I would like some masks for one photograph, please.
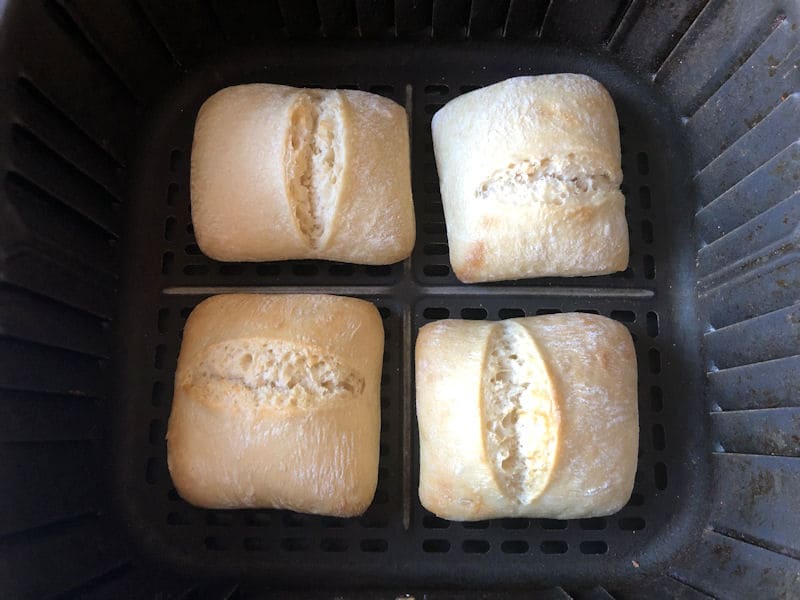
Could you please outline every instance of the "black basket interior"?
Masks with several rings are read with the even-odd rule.
[[[800,213],[800,7],[797,3],[604,1],[588,4],[576,1],[284,1],[33,0],[8,3],[0,25],[3,142],[0,146],[0,465],[5,491],[0,497],[0,587],[15,597],[164,597],[241,598],[294,592],[394,598],[398,594],[456,597],[459,590],[552,598],[745,596],[751,593],[790,597],[800,589],[800,355],[798,228]],[[183,324],[191,309],[211,293],[242,291],[324,292],[363,297],[379,306],[386,332],[379,483],[374,504],[358,519],[337,519],[266,510],[212,511],[193,508],[178,497],[167,474],[164,436]],[[634,337],[639,365],[640,453],[634,495],[622,512],[607,518],[565,521],[514,519],[461,524],[440,520],[421,508],[416,494],[418,450],[413,391],[413,343],[419,326],[440,318],[497,319],[574,310],[604,314],[625,323]],[[411,260],[382,268],[314,261],[218,263],[199,253],[190,223],[188,183],[193,120],[202,101],[222,86],[260,81],[305,86],[351,88],[382,94],[406,107],[411,125],[413,186],[418,236]],[[513,75],[584,72],[607,86],[619,111],[631,261],[627,272],[603,277],[542,279],[464,286],[451,274],[429,119],[448,99]]]

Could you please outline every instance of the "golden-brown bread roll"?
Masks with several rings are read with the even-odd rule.
[[[637,370],[632,338],[624,326],[603,316],[572,313],[491,322],[444,320],[422,326],[416,344],[416,398],[420,440],[420,499],[424,507],[441,517],[453,520],[478,520],[502,517],[584,518],[611,514],[623,507],[631,495],[637,464],[638,439]]]
[[[373,304],[359,299],[321,295],[238,295],[218,295],[201,302],[191,313],[185,327],[175,378],[175,389],[168,429],[168,466],[177,492],[190,503],[206,508],[286,508],[301,512],[350,517],[364,512],[371,502],[377,485],[380,425],[380,380],[384,339],[381,318]]]
[[[192,219],[199,248],[209,257],[224,261],[266,261],[315,258],[363,264],[392,264],[410,255],[416,237],[410,178],[408,126],[405,110],[390,99],[360,91],[304,89],[268,84],[251,84],[224,88],[205,101],[197,116],[191,159],[191,193]]]
[[[585,75],[560,74],[510,79],[461,96],[448,103],[434,115],[432,125],[433,140],[453,271],[463,282],[480,282],[548,276],[600,275],[626,269],[628,262],[629,246],[623,196],[619,189],[622,178],[618,123],[613,101],[601,84]]]

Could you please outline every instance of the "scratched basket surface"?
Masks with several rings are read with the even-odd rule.
[[[693,0],[675,4],[633,1],[402,0],[184,1],[11,0],[0,12],[0,125],[0,445],[0,588],[19,596],[251,598],[291,589],[296,593],[367,597],[409,594],[449,597],[477,588],[491,595],[552,598],[788,596],[800,590],[800,355],[798,224],[800,217],[800,5],[796,2]],[[208,295],[230,291],[335,293],[366,298],[380,307],[386,338],[381,394],[382,422],[378,492],[365,516],[340,520],[272,510],[212,511],[193,508],[176,495],[166,467],[165,433],[182,330],[190,310]],[[634,492],[628,505],[611,517],[568,521],[517,519],[455,524],[432,516],[418,502],[418,439],[414,409],[413,344],[419,326],[441,318],[498,319],[565,311],[594,312],[622,321],[633,334],[639,365],[640,452]],[[410,123],[417,245],[406,262],[377,268],[319,261],[220,264],[200,254],[191,226],[188,186],[192,129],[199,104],[220,87],[248,82],[359,89],[385,95],[407,108]],[[462,286],[452,275],[430,132],[431,115],[457,95],[517,74],[585,72],[608,87],[619,113],[631,261],[628,271],[610,276]]]

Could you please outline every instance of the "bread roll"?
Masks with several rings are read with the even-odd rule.
[[[383,325],[375,306],[363,300],[323,295],[236,295],[219,295],[201,302],[192,312],[186,324],[175,377],[175,389],[167,436],[169,469],[178,494],[196,506],[221,509],[250,507],[291,509],[296,511],[345,517],[361,514],[370,504],[377,485],[380,425],[380,381],[383,347]]]
[[[420,501],[429,511],[449,520],[478,520],[502,517],[584,518],[611,514],[623,507],[631,495],[637,464],[638,426],[636,357],[630,335],[623,325],[602,316],[572,313],[491,322],[444,320],[421,327],[416,345],[416,396],[420,441]]]
[[[518,77],[465,94],[448,103],[434,115],[432,125],[434,148],[446,221],[451,265],[456,276],[464,282],[481,282],[547,276],[600,275],[626,269],[628,262],[628,231],[624,210],[625,200],[619,189],[622,178],[618,122],[612,99],[600,83],[584,75],[560,74],[534,77]]]
[[[196,121],[191,161],[191,191],[192,219],[198,245],[205,254],[220,261],[266,261],[315,258],[365,264],[391,264],[409,256],[414,245],[415,227],[410,179],[408,126],[405,109],[388,99],[361,91],[305,89],[267,84],[253,84],[228,87],[214,94],[202,105]]]

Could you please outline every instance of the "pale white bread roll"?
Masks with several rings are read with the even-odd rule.
[[[619,189],[622,178],[618,120],[612,99],[601,84],[585,75],[561,74],[513,78],[453,99],[434,115],[432,123],[433,142],[447,229],[451,264],[456,277],[467,283],[549,276],[600,275],[627,269],[629,246],[624,197]]]
[[[637,365],[631,336],[623,325],[602,316],[571,313],[491,322],[444,320],[421,327],[416,345],[416,400],[420,439],[420,473],[419,496],[423,506],[440,517],[452,520],[479,520],[503,517],[580,518],[609,515],[621,509],[630,497],[636,472],[638,445]]]
[[[185,327],[175,378],[175,389],[167,436],[169,469],[178,494],[194,505],[210,508],[284,508],[302,512],[346,517],[363,513],[371,502],[377,485],[380,425],[380,380],[384,339],[381,318],[373,304],[359,299],[321,295],[267,295],[241,294],[213,296],[199,304],[191,313]]]
[[[196,120],[191,162],[191,195],[192,219],[198,246],[209,257],[224,261],[266,261],[315,258],[363,264],[390,264],[410,256],[415,240],[415,224],[411,192],[407,117],[403,107],[388,99],[361,91],[305,89],[268,84],[249,84],[222,89],[203,103]]]

